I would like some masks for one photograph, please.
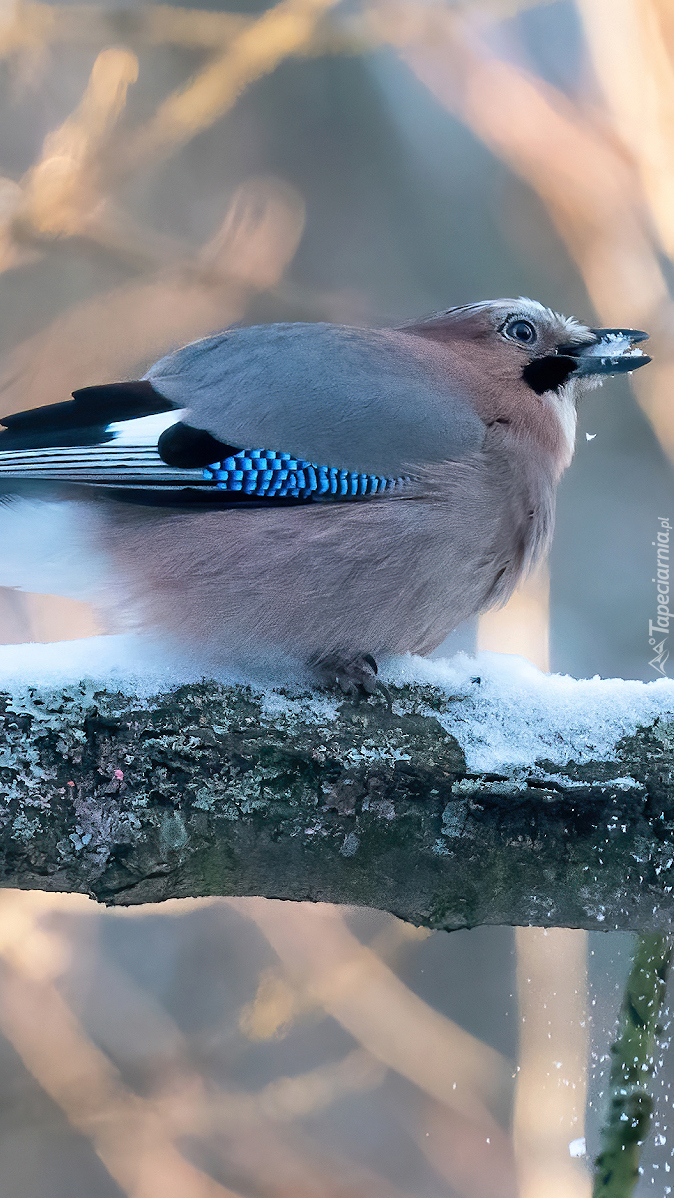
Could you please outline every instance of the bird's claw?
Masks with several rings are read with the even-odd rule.
[[[385,690],[377,679],[378,668],[375,659],[369,654],[361,654],[350,657],[344,657],[334,654],[320,659],[316,665],[319,676],[324,685],[336,687],[348,696],[355,697],[364,694],[369,696],[380,690]]]

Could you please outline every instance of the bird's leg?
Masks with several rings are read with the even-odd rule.
[[[361,694],[372,695],[380,686],[377,681],[378,668],[375,659],[369,654],[343,655],[336,653],[313,658],[312,664],[322,684],[332,688],[337,687],[346,695],[355,696]]]

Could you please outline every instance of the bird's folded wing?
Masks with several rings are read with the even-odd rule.
[[[428,362],[416,339],[394,331],[357,329],[325,324],[290,324],[233,329],[191,344],[158,361],[145,376],[158,393],[178,407],[187,409],[184,420],[230,446],[276,448],[307,462],[380,477],[398,477],[414,466],[460,458],[481,447],[486,428],[452,379],[442,378],[436,362]]]
[[[0,490],[6,493],[15,480],[103,487],[146,501],[181,501],[287,503],[356,499],[405,488],[416,466],[460,458],[481,446],[485,429],[471,405],[416,353],[401,334],[328,325],[277,325],[231,330],[185,347],[154,365],[144,380],[83,388],[63,403],[11,415],[0,420]]]

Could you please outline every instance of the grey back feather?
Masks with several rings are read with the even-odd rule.
[[[320,323],[312,324],[282,324],[232,329],[190,344],[157,362],[145,376],[164,397],[190,410],[186,420],[236,448],[270,449],[289,453],[315,463],[371,474],[396,476],[415,463],[434,463],[461,458],[481,448],[486,428],[459,387],[444,378],[432,356],[419,340],[395,331],[362,329]]]

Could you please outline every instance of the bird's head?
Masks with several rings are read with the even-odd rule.
[[[637,346],[649,336],[640,330],[588,327],[575,319],[565,317],[528,298],[491,300],[447,310],[406,326],[401,330],[443,345],[450,351],[478,412],[487,424],[512,425],[514,429],[553,449],[564,469],[573,454],[576,424],[576,405],[583,392],[600,384],[609,375],[630,372],[651,361]]]

